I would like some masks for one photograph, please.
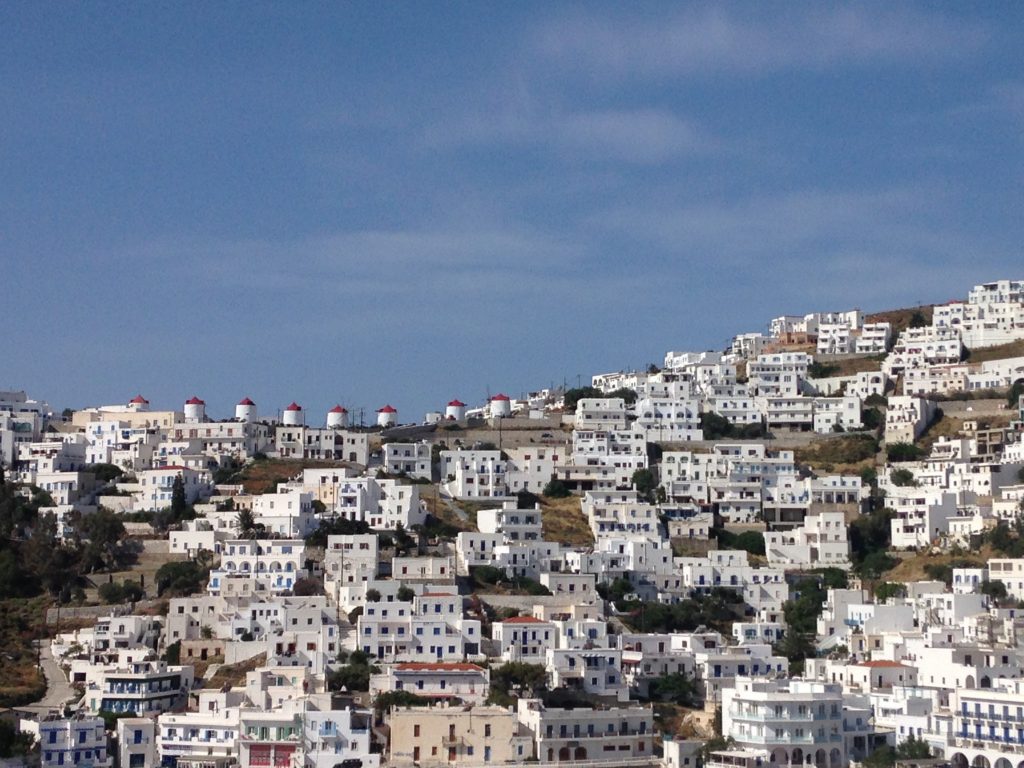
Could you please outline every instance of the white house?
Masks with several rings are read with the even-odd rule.
[[[836,567],[846,569],[850,567],[847,527],[844,514],[840,512],[822,512],[816,515],[808,515],[801,526],[787,531],[766,531],[764,535],[766,551],[769,564],[774,567],[807,569],[822,567]]]
[[[113,757],[109,750],[107,736],[103,720],[98,717],[79,714],[69,717],[50,715],[39,722],[40,764],[43,768],[55,768],[59,766],[79,766],[93,768],[108,768],[113,765]]]

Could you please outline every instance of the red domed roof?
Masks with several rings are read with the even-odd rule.
[[[205,407],[205,402],[197,397],[198,396],[194,396],[186,401],[184,405],[204,405]]]
[[[339,403],[329,410],[329,413],[348,413],[347,409],[343,408]]]
[[[303,409],[297,403],[293,401],[293,402],[284,409],[287,411],[300,411]]]
[[[397,409],[388,404],[381,408],[377,410],[378,413],[397,413]]]
[[[128,402],[131,404],[147,404],[150,402],[140,395],[139,394]]]
[[[248,397],[246,397],[237,404],[243,406],[255,406],[255,403]]]
[[[467,405],[456,398],[448,403],[448,407],[464,407]]]
[[[491,398],[492,401],[510,401],[510,397],[504,394],[500,393]]]

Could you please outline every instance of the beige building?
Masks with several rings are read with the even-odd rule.
[[[514,712],[495,706],[481,706],[469,708],[460,706],[437,706],[433,707],[408,707],[392,709],[388,718],[390,729],[390,766],[476,766],[484,763],[499,764],[521,763],[533,756],[533,734],[520,724]]]
[[[598,710],[587,708],[566,709],[545,707],[539,699],[520,699],[518,703],[518,717],[534,738],[538,757],[541,762],[557,762],[606,761],[611,765],[628,761],[653,759],[653,710],[648,706],[624,706]]]

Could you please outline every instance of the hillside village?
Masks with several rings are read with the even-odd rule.
[[[544,765],[689,767],[950,765],[954,768],[1024,768],[1024,280],[1001,280],[972,287],[965,300],[870,315],[855,309],[777,317],[718,351],[670,351],[645,370],[596,373],[589,385],[465,403],[455,398],[420,420],[382,402],[372,426],[360,424],[340,405],[323,414],[241,398],[231,414],[215,414],[192,392],[178,409],[159,410],[134,392],[117,404],[54,413],[39,393],[0,392],[0,589],[4,653],[0,665],[0,765],[199,768]]]

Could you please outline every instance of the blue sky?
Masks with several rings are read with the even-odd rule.
[[[1018,3],[881,4],[233,3],[8,3],[0,5],[0,280],[5,331],[0,337],[0,387],[24,388],[59,407],[123,401],[141,391],[157,406],[175,406],[196,392],[222,417],[246,394],[268,413],[296,399],[317,416],[336,401],[369,411],[390,401],[408,421],[456,396],[473,404],[497,390],[512,393],[660,360],[665,350],[720,348],[734,333],[759,329],[775,314],[858,307],[873,310],[964,296],[974,282],[1023,275],[1024,7]]]

